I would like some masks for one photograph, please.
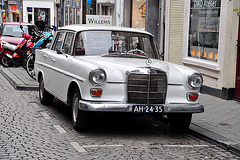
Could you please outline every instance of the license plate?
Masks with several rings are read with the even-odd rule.
[[[132,108],[132,112],[135,113],[163,113],[164,111],[164,107],[160,105],[133,105]]]

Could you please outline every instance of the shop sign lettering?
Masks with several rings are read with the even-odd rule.
[[[206,20],[206,18],[204,17],[200,17],[199,20],[199,30],[205,32],[218,32],[219,30],[219,21],[220,21],[219,17],[213,17],[210,19]]]
[[[96,15],[86,15],[86,20],[87,18],[86,24],[101,25],[112,25],[112,16],[108,16]]]
[[[218,0],[193,0],[192,3],[192,7],[197,8],[210,8],[219,7],[220,5],[220,1]]]

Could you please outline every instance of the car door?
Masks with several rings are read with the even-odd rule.
[[[53,87],[54,85],[54,90],[61,99],[63,99],[65,91],[66,90],[67,90],[69,82],[71,78],[70,77],[71,73],[70,73],[68,68],[71,67],[71,61],[72,55],[71,57],[72,51],[73,41],[75,34],[74,32],[70,32],[70,31],[65,33],[65,36],[60,53],[58,50],[57,54],[52,54],[51,57],[52,65],[55,69],[55,71],[53,74],[56,80],[55,81]]]
[[[65,31],[61,31],[59,32],[58,32],[54,40],[53,46],[52,47],[50,51],[45,55],[44,55],[46,60],[45,60],[49,68],[47,73],[44,78],[45,82],[45,86],[59,98],[61,98],[60,95],[60,93],[58,91],[60,86],[58,81],[61,79],[58,79],[60,73],[62,72],[57,64],[62,62],[60,62],[64,55],[62,54],[57,53],[62,50],[63,42],[64,44],[65,35],[66,35]]]

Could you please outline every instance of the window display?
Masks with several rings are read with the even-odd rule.
[[[218,50],[219,34],[220,12],[221,4],[221,0],[191,0],[190,13],[189,39],[188,56],[191,57],[208,60],[213,61],[218,61]]]

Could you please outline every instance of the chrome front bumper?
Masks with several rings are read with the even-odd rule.
[[[132,106],[138,104],[134,104],[111,102],[91,102],[79,100],[79,109],[81,110],[88,111],[107,112],[132,112]],[[162,105],[164,108],[164,113],[200,113],[204,112],[204,106],[199,104],[162,104]]]

